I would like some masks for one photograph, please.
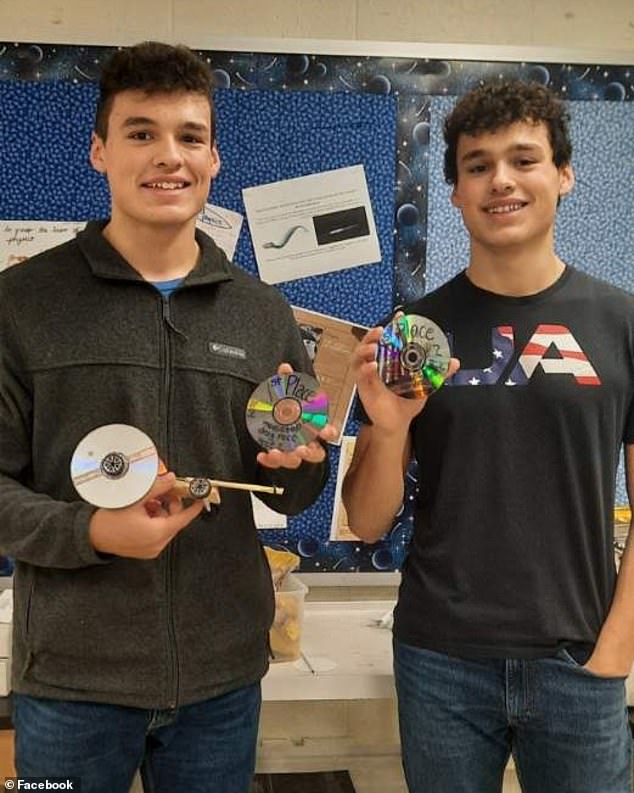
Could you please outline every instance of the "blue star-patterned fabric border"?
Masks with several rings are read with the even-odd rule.
[[[344,276],[329,274],[279,285],[287,298],[298,305],[368,325],[395,305],[417,299],[436,283],[436,265],[446,249],[438,246],[436,215],[448,200],[437,184],[438,119],[450,98],[462,95],[484,79],[512,77],[547,84],[569,101],[586,104],[587,115],[579,134],[584,135],[596,111],[620,117],[634,97],[631,65],[470,61],[393,57],[198,51],[210,65],[218,85],[219,140],[224,166],[211,198],[218,203],[242,212],[240,188],[230,177],[241,164],[241,135],[246,126],[258,127],[261,108],[275,106],[275,112],[294,113],[289,129],[274,129],[277,143],[290,151],[289,161],[267,160],[274,147],[267,138],[261,151],[254,147],[250,161],[252,184],[353,163],[356,146],[365,146],[370,161],[365,162],[372,203],[378,217],[390,220],[379,228],[382,263],[348,270]],[[89,189],[75,189],[76,169],[83,172],[91,119],[77,111],[75,103],[92,102],[102,60],[117,48],[0,42],[0,119],[4,128],[14,113],[24,113],[24,141],[9,141],[21,151],[22,177],[11,187],[4,171],[2,217],[78,220],[107,213],[107,190],[98,176],[88,175]],[[390,536],[372,546],[352,542],[334,543],[328,541],[338,450],[330,450],[333,473],[330,484],[312,509],[292,521],[288,532],[264,532],[267,542],[299,552],[303,571],[369,571],[401,569],[411,531],[416,482],[414,467],[408,472],[406,499]],[[48,153],[46,146],[34,143],[28,115],[37,123],[42,107],[19,107],[5,100],[20,83],[57,83],[72,111],[60,129],[50,131],[58,145],[54,155],[66,168],[63,184],[38,181]],[[336,119],[341,109],[357,122],[351,147],[340,145],[336,132],[330,133],[324,119]],[[256,271],[247,232],[243,231],[235,258],[244,268]],[[307,127],[320,124],[314,153],[297,145]],[[627,277],[633,265],[631,245],[620,263],[610,260]],[[15,201],[28,194],[30,203],[20,214]],[[352,418],[345,432],[353,435],[358,427]],[[275,91],[275,100],[264,102],[263,95]],[[372,121],[386,126],[386,130],[372,129]],[[328,110],[322,119],[322,109],[335,106],[337,114]],[[616,243],[616,233],[608,235]]]
[[[595,103],[630,103],[634,97],[632,64],[617,65],[557,63],[468,61],[405,57],[285,54],[213,51],[198,50],[212,68],[218,87],[244,91],[301,91],[392,96],[398,105],[395,128],[397,169],[393,187],[395,196],[393,299],[395,305],[416,299],[426,292],[425,276],[427,247],[428,177],[430,106],[432,97],[460,96],[485,79],[519,78],[547,84],[564,98]],[[37,81],[60,80],[76,84],[96,82],[102,62],[116,47],[81,46],[0,42],[0,80]]]

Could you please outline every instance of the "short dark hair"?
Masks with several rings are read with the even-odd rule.
[[[544,122],[548,130],[555,166],[560,167],[571,162],[572,148],[568,130],[569,114],[564,105],[550,89],[538,83],[516,80],[488,81],[463,96],[444,121],[444,135],[446,146],[444,161],[445,181],[455,185],[458,179],[456,154],[460,134],[476,136],[484,132],[491,132],[519,121],[538,123]]]
[[[193,92],[204,96],[208,99],[210,107],[210,123],[211,141],[215,141],[215,113],[212,99],[213,77],[207,64],[188,48],[182,45],[171,45],[159,42],[147,41],[117,51],[107,59],[102,69],[99,84],[99,94],[95,119],[95,131],[104,141],[107,136],[109,116],[114,98],[118,93],[128,90],[140,90],[147,94],[166,93]]]

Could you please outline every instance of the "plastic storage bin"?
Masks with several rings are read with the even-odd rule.
[[[289,574],[284,577],[279,589],[275,593],[275,603],[276,607],[274,621],[270,631],[270,646],[274,662],[295,660],[299,658],[304,615],[304,607],[305,597],[308,589],[294,574]]]

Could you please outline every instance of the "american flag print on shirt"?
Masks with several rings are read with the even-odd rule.
[[[491,334],[492,355],[490,365],[483,369],[460,369],[447,384],[454,386],[467,386],[490,385],[501,383],[507,386],[518,386],[527,385],[538,366],[548,375],[572,375],[580,386],[601,386],[601,381],[590,361],[570,330],[564,325],[542,324],[537,326],[531,338],[519,356],[515,365],[508,376],[504,377],[515,351],[514,329],[510,326],[499,326],[492,329]],[[550,355],[553,350],[557,353],[558,357]]]

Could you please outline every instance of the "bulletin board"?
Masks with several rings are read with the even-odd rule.
[[[558,251],[575,267],[634,291],[634,225],[632,219],[634,92],[631,65],[513,60],[442,59],[405,54],[395,56],[208,50],[198,50],[209,63],[217,83],[218,140],[223,166],[211,195],[212,202],[244,214],[242,188],[356,164],[364,165],[381,251],[380,262],[278,284],[291,304],[363,325],[372,325],[396,305],[416,299],[465,267],[469,245],[456,212],[451,209],[442,175],[442,120],[457,98],[486,78],[505,77],[533,80],[550,86],[570,102],[577,186],[558,214]],[[100,63],[116,48],[30,43],[0,43],[0,160],[3,166],[0,219],[85,220],[108,215],[108,195],[104,179],[91,170],[87,157]],[[374,545],[329,540],[340,448],[330,449],[332,477],[318,501],[283,530],[262,531],[262,541],[299,553],[303,573],[391,573],[400,570],[411,534],[416,472],[408,472],[405,502],[389,535]],[[234,258],[237,264],[258,275],[248,228],[245,222]],[[359,426],[350,418],[344,434],[355,435]],[[622,471],[616,499],[626,501]]]

